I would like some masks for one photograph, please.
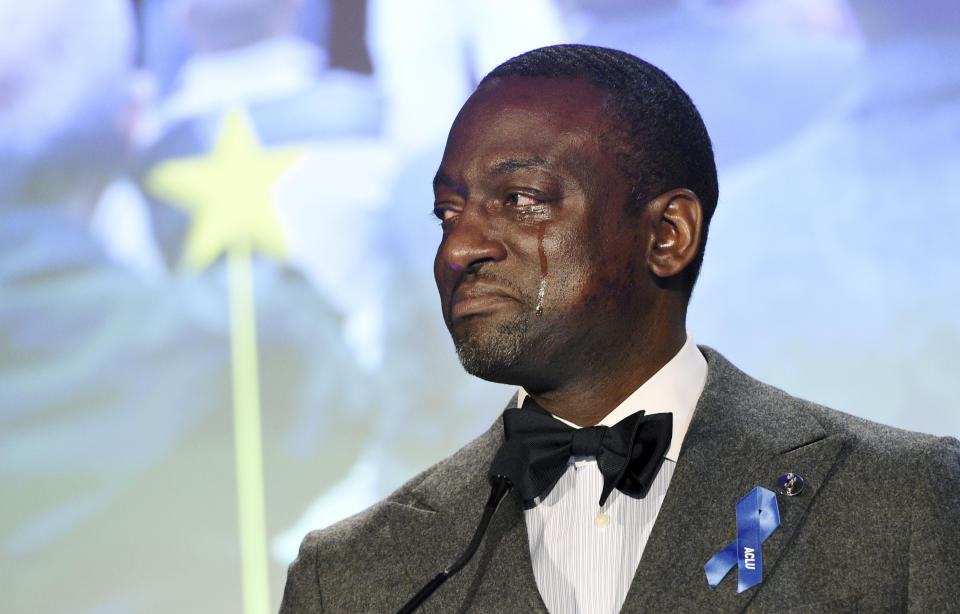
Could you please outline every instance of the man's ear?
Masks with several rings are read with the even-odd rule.
[[[679,274],[694,261],[700,246],[703,211],[698,197],[690,189],[674,189],[655,198],[647,204],[653,227],[652,244],[648,253],[648,265],[652,273],[661,278],[668,278]]]

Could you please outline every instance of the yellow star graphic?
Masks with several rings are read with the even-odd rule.
[[[274,210],[273,189],[278,180],[302,154],[305,149],[291,147],[268,150],[261,146],[247,115],[242,110],[232,110],[225,115],[214,148],[206,155],[173,159],[158,164],[147,176],[147,190],[187,210],[192,216],[192,223],[188,233],[183,259],[184,265],[193,268],[206,268],[224,252],[232,248],[261,251],[282,258],[286,253],[286,243],[283,230]]]

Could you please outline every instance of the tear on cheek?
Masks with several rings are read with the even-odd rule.
[[[541,280],[538,292],[538,295],[535,312],[537,316],[542,316],[543,312],[543,304],[545,293],[546,285],[546,281],[545,277],[541,277]]]
[[[547,224],[543,222],[539,225],[538,232],[538,253],[540,269],[540,284],[538,292],[538,297],[535,312],[537,316],[543,315],[543,302],[545,294],[547,269],[547,262],[544,249],[544,238]]]

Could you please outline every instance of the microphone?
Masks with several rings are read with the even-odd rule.
[[[462,569],[472,558],[479,546],[493,516],[505,496],[518,480],[517,472],[518,468],[524,466],[523,457],[526,453],[526,448],[517,442],[505,441],[498,451],[487,474],[491,484],[490,494],[476,531],[463,554],[452,564],[439,573],[421,588],[396,614],[409,614],[413,612],[448,579]]]

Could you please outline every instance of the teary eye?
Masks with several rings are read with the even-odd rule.
[[[520,193],[510,193],[506,200],[506,204],[522,207],[533,206],[541,204],[543,201],[528,195]]]
[[[454,218],[458,215],[458,212],[450,207],[441,205],[436,205],[433,210],[433,215],[442,222],[446,222]]]

